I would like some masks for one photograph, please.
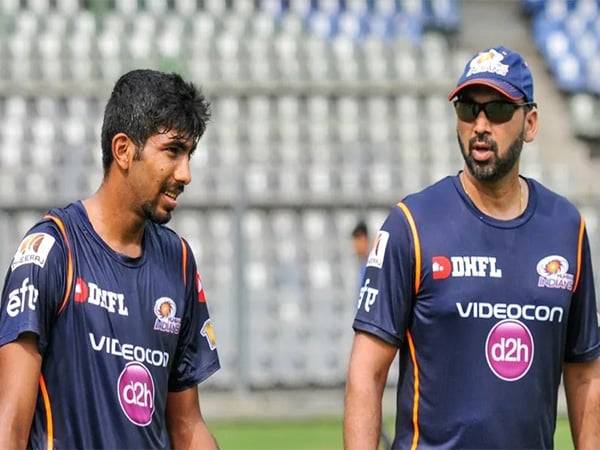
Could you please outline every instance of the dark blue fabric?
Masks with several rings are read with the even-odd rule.
[[[398,207],[392,209],[381,230],[390,234],[380,269],[376,256],[366,271],[354,328],[374,335],[400,348],[395,449],[411,448],[413,433],[414,368],[408,345],[407,332],[412,336],[419,372],[419,449],[481,449],[552,448],[556,417],[557,394],[563,363],[589,361],[600,356],[600,344],[589,245],[584,234],[579,284],[575,292],[580,215],[573,205],[533,180],[527,180],[530,194],[527,208],[520,217],[509,221],[499,221],[480,212],[466,196],[457,177],[448,177],[432,186],[403,200],[414,218],[420,240],[422,256],[420,290],[414,295],[414,241],[404,214]],[[506,329],[507,325],[521,330],[521,337],[504,335],[505,348],[495,344],[493,329]],[[516,376],[506,374],[516,367],[524,367]],[[534,343],[526,346],[527,332]],[[371,302],[366,301],[371,288]]]

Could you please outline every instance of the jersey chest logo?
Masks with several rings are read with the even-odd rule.
[[[161,297],[155,301],[153,310],[156,317],[153,330],[160,331],[176,335],[180,333],[181,319],[176,317],[177,309],[176,303],[169,297]]]
[[[551,255],[541,259],[537,264],[536,269],[539,276],[537,287],[560,289],[564,289],[570,291],[573,289],[574,279],[573,275],[568,273],[569,267],[569,263],[564,257],[557,255]]]
[[[502,278],[502,270],[498,266],[496,257],[488,256],[432,256],[432,276],[434,280],[439,280],[446,279],[451,277],[456,278],[472,277],[489,278]]]
[[[128,316],[129,314],[128,309],[125,303],[125,298],[124,294],[101,289],[95,283],[89,282],[80,277],[76,280],[74,298],[75,303],[88,303],[104,309],[111,313],[123,316]]]

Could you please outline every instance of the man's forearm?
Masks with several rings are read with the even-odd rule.
[[[565,367],[564,382],[573,442],[578,450],[592,450],[600,448],[600,379],[599,375],[600,361],[595,361],[591,363],[572,364]]]
[[[345,404],[344,427],[344,446],[346,450],[377,450],[381,428],[381,411],[382,389],[374,384],[368,387],[360,386],[354,386],[349,382],[346,393]]]
[[[570,397],[568,401],[569,407],[569,415],[573,440],[575,445],[578,450],[589,449],[591,450],[600,448],[600,380],[595,380],[575,387],[567,388]]]
[[[220,450],[214,438],[209,431],[208,428],[203,420],[200,420],[193,423],[180,423],[174,426],[172,422],[169,429],[171,437],[171,442],[173,450]]]

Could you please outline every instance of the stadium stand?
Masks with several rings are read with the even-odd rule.
[[[600,72],[600,61],[594,57],[600,48],[600,3],[596,0],[522,0],[523,9],[531,15],[533,36],[536,45],[546,61],[559,89],[570,96],[570,108],[575,133],[580,137],[593,140],[597,151],[600,138]]]
[[[0,0],[0,237],[0,262],[5,268],[20,237],[44,210],[88,195],[99,185],[102,169],[99,137],[104,103],[111,85],[122,72],[141,66],[176,71],[202,85],[213,101],[213,120],[192,161],[193,181],[171,226],[189,239],[202,273],[218,335],[223,370],[209,381],[212,388],[248,389],[340,386],[344,379],[357,287],[357,266],[351,253],[350,232],[357,221],[365,216],[371,230],[378,229],[389,208],[407,194],[461,168],[461,158],[455,144],[454,114],[445,97],[468,56],[453,40],[462,20],[458,0],[264,0],[260,1],[228,0]],[[559,180],[546,164],[535,144],[524,153],[525,172],[545,182]],[[574,95],[574,110],[585,116],[600,114],[597,101]],[[584,205],[591,235],[598,230],[598,208],[592,203]],[[537,17],[548,16],[549,7],[528,1]],[[566,169],[560,169],[566,187],[576,178]],[[549,35],[549,28],[535,20],[536,28]],[[576,59],[585,49],[572,47]],[[594,238],[596,258],[600,250]]]

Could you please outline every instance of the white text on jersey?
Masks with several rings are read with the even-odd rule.
[[[96,351],[101,352],[103,351],[114,356],[119,356],[128,361],[136,361],[142,363],[147,363],[159,367],[166,367],[169,360],[169,353],[146,348],[140,346],[136,346],[132,344],[121,344],[118,339],[105,336],[101,336],[98,341],[93,333],[89,333],[89,337],[92,348]]]
[[[10,292],[7,304],[7,314],[11,317],[15,317],[24,311],[26,307],[32,311],[36,311],[36,305],[39,294],[39,292],[33,284],[29,284],[29,278],[25,278],[21,287]]]
[[[116,313],[123,316],[128,316],[128,309],[125,304],[125,298],[123,294],[109,291],[101,289],[95,284],[91,282],[86,282],[83,278],[78,278],[76,282],[74,300],[79,303],[87,302],[105,309],[111,313]]]
[[[484,277],[488,276],[494,278],[502,278],[502,270],[496,267],[496,257],[474,256],[453,256],[451,259],[453,268],[452,275],[454,277]]]
[[[433,256],[432,261],[432,271],[433,279],[438,280],[446,279],[450,277],[479,277],[502,278],[502,270],[497,267],[496,257],[486,256],[452,256],[449,258],[445,256]]]
[[[493,304],[484,302],[467,302],[466,307],[462,304],[457,302],[456,305],[460,317],[465,318],[471,318],[469,317],[484,319],[494,318],[499,319],[522,319],[536,321],[562,322],[563,314],[563,308],[559,306],[550,307],[543,305],[527,305],[500,303]]]
[[[374,288],[368,287],[370,283],[370,279],[366,279],[364,284],[362,288],[360,289],[358,302],[357,309],[360,309],[364,299],[364,308],[366,312],[370,312],[370,307],[375,303],[378,293],[379,295],[379,290]],[[366,298],[364,297],[366,293]]]

